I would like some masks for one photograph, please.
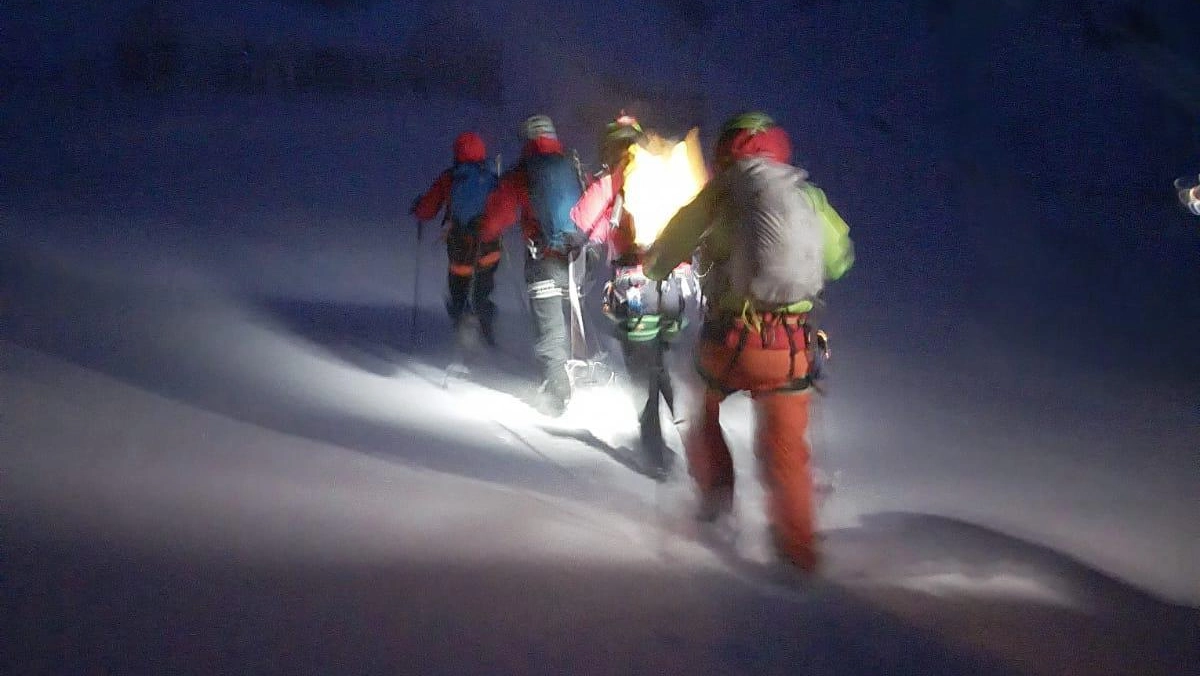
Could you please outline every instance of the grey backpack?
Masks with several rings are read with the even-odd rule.
[[[824,281],[824,236],[821,218],[806,193],[808,172],[791,165],[757,157],[739,161],[720,176],[723,183],[722,216],[731,227],[731,250],[726,269],[733,292],[754,301],[761,307],[783,306],[814,297],[822,290]]]

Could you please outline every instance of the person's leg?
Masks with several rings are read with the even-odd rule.
[[[684,442],[690,473],[696,482],[701,496],[700,519],[711,520],[732,508],[735,478],[733,459],[721,429],[719,415],[720,405],[729,394],[746,388],[746,380],[737,366],[739,361],[737,349],[728,345],[723,331],[718,325],[706,323],[697,344],[696,364],[703,395],[687,397],[698,411],[688,414]]]
[[[651,442],[663,446],[662,433],[660,423],[660,401],[664,367],[660,344],[657,338],[646,342],[644,349],[647,353],[645,398],[645,403],[639,416],[639,422],[642,432],[643,442]]]
[[[470,277],[466,277],[450,272],[448,276],[448,298],[446,304],[446,309],[456,330],[457,329],[466,306],[467,299],[470,282]]]
[[[461,318],[466,309],[470,284],[470,277],[469,266],[464,264],[465,250],[466,245],[461,236],[452,233],[447,237],[446,244],[448,263],[448,295],[446,303],[446,309],[456,330],[459,328]]]
[[[801,332],[798,327],[793,335],[800,339],[793,350],[785,332],[784,339],[774,342],[783,348],[764,348],[751,343],[741,351],[730,377],[734,385],[749,391],[754,399],[755,431],[754,447],[767,496],[767,512],[776,548],[781,558],[803,570],[812,571],[818,563],[814,540],[815,520],[809,444],[806,436],[809,417],[810,395],[807,389],[793,389],[807,373],[808,363]]]
[[[732,456],[722,433],[720,423],[720,407],[725,395],[708,387],[701,398],[701,409],[697,415],[689,416],[692,422],[684,436],[684,444],[689,474],[695,482],[700,498],[699,518],[706,521],[714,520],[731,509],[733,504],[734,470]]]
[[[660,336],[657,341],[658,345],[658,353],[659,367],[658,371],[659,377],[658,389],[668,409],[668,413],[673,421],[676,420],[675,405],[675,388],[669,368],[667,364],[667,351],[669,343]]]
[[[543,411],[554,415],[561,414],[570,396],[570,386],[565,366],[569,353],[565,316],[563,312],[563,302],[567,274],[566,262],[555,258],[544,258],[539,260],[527,260],[526,279],[535,334],[534,353],[541,367],[544,380],[546,384]]]
[[[497,266],[493,265],[489,267],[480,267],[476,269],[471,303],[480,324],[480,329],[483,339],[488,345],[495,346],[494,325],[496,306],[490,297],[495,287],[495,277]]]
[[[655,472],[663,476],[667,472],[670,453],[663,440],[660,419],[660,396],[663,373],[663,363],[658,339],[636,341],[621,335],[621,344],[625,359],[626,370],[632,386],[635,408],[638,412],[639,434],[642,449]]]
[[[795,352],[787,348],[788,341],[779,341],[785,349],[765,349],[751,342],[733,340],[733,336],[727,336],[724,342],[707,339],[700,341],[699,361],[701,368],[728,390],[747,390],[754,396],[756,423],[754,445],[761,473],[767,492],[767,510],[776,546],[782,558],[804,570],[813,570],[817,563],[814,541],[815,522],[811,473],[809,464],[810,448],[806,437],[810,396],[807,392],[788,389],[795,379],[803,378],[807,372],[807,357],[801,344]],[[728,345],[743,342],[741,350]]]
[[[699,519],[711,521],[732,509],[735,479],[733,460],[720,426],[720,407],[727,394],[717,389],[715,383],[701,380],[699,385],[704,390],[699,396],[689,397],[698,411],[687,415],[688,422],[683,437],[689,472],[696,484],[700,499]],[[730,355],[723,344],[703,338],[697,344],[697,364],[703,371],[710,372],[711,368],[705,368],[706,362],[717,361],[727,363]]]
[[[655,339],[658,345],[659,378],[659,390],[673,420],[676,420],[674,387],[667,363],[667,351],[670,345],[676,341],[685,323],[685,296],[680,280],[675,274],[657,285],[658,300],[659,330]]]
[[[756,426],[755,450],[766,490],[768,516],[777,550],[782,558],[805,571],[813,571],[818,563],[814,537],[815,520],[809,443],[806,436],[809,417],[810,397],[807,392],[778,392],[755,396]]]

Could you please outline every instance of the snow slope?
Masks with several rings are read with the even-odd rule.
[[[119,671],[254,671],[491,670],[552,673],[565,664],[588,664],[576,673],[691,671],[699,673],[790,673],[799,664],[836,674],[880,668],[891,673],[1174,673],[1191,658],[1196,613],[1158,600],[1071,553],[1072,536],[1038,527],[1037,516],[987,499],[1036,489],[993,480],[948,490],[897,472],[881,478],[854,466],[850,429],[869,430],[871,422],[833,404],[816,423],[819,463],[843,477],[821,512],[830,567],[819,580],[782,588],[752,564],[765,559],[761,489],[743,481],[737,545],[709,549],[689,516],[689,492],[681,477],[662,488],[626,467],[617,449],[634,434],[632,410],[601,420],[575,412],[565,421],[544,421],[506,392],[468,383],[439,386],[446,353],[430,340],[409,344],[407,307],[323,302],[271,305],[254,296],[234,297],[197,275],[168,279],[62,262],[9,248],[4,260],[9,293],[4,320],[2,435],[9,590],[16,592],[13,633],[28,639],[14,658],[33,671],[50,673],[102,664]],[[729,426],[743,476],[753,476],[744,403],[735,400]],[[509,350],[520,336],[505,272],[497,296],[506,307],[502,341]],[[897,447],[870,455],[877,464],[911,451]],[[1022,528],[1052,543],[1050,548],[1012,534]],[[1157,575],[1172,578],[1170,562],[1158,561]],[[435,327],[441,319],[428,305],[421,311]],[[1012,530],[982,525],[1006,519]]]

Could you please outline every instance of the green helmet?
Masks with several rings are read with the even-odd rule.
[[[777,126],[773,118],[764,113],[756,111],[750,111],[737,114],[727,120],[722,127],[714,148],[714,154],[718,166],[722,166],[730,161],[730,147],[735,137],[743,131],[748,131],[752,136]]]
[[[615,136],[623,136],[643,133],[643,129],[635,117],[621,110],[618,116],[612,121],[606,124],[606,135]]]
[[[636,118],[622,110],[617,117],[606,125],[600,140],[601,162],[610,166],[614,165],[630,145],[637,143],[642,139],[644,132]]]
[[[724,136],[729,133],[741,130],[749,130],[753,133],[759,133],[775,126],[775,121],[767,114],[757,111],[740,112],[728,119],[721,128],[720,136]]]

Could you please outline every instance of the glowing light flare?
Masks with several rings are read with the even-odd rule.
[[[644,141],[631,147],[631,159],[626,169],[624,187],[624,207],[633,217],[636,231],[635,243],[644,248],[654,241],[677,211],[693,199],[709,179],[704,162],[697,128],[692,128],[682,141],[675,142],[648,131]]]
[[[634,443],[638,432],[636,409],[631,403],[634,394],[622,380],[610,385],[577,388],[573,393],[567,411],[556,423],[566,428],[586,429],[597,438],[612,446]]]

